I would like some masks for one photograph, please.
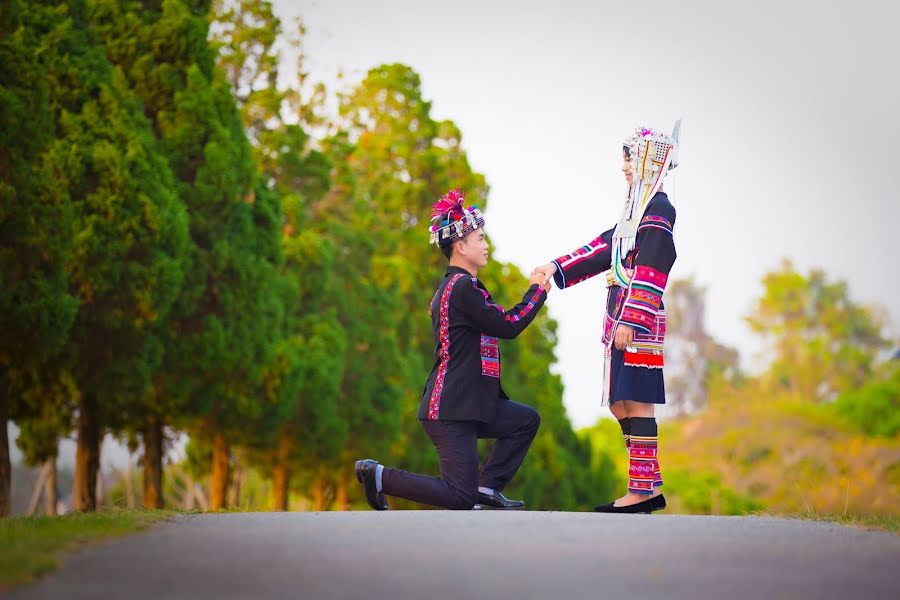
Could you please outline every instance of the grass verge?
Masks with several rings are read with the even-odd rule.
[[[839,514],[797,513],[789,514],[767,513],[753,513],[758,516],[787,518],[834,523],[866,529],[884,531],[900,535],[900,517],[896,516],[847,515]]]
[[[89,514],[73,514],[56,517],[22,517],[0,518],[0,582],[0,592],[31,581],[57,568],[62,554],[76,549],[86,544],[119,536],[144,529],[157,522],[171,516],[172,512],[141,510],[137,511],[111,510]]]

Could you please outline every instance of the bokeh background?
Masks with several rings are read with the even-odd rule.
[[[669,403],[662,413],[661,461],[673,512],[897,516],[900,482],[898,320],[892,155],[899,132],[900,83],[889,67],[898,56],[890,36],[889,3],[606,3],[236,2],[13,2],[2,8],[2,109],[0,423],[9,421],[8,440],[0,439],[0,507],[16,514],[115,506],[319,510],[364,507],[350,465],[365,455],[411,470],[437,473],[436,456],[413,416],[433,352],[427,306],[446,262],[427,242],[429,205],[451,186],[486,210],[493,260],[481,277],[502,304],[518,302],[531,268],[586,242],[613,225],[624,201],[620,143],[637,124],[666,130],[684,117],[681,165],[665,183],[677,210],[677,260],[666,295],[671,327],[666,373]],[[538,509],[582,510],[623,492],[626,455],[617,426],[600,407],[602,280],[551,293],[546,310],[520,338],[504,346],[504,386],[515,399],[537,406],[544,418],[541,432],[509,494]]]

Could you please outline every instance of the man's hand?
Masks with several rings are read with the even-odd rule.
[[[543,277],[542,285],[547,285],[548,287],[551,279],[556,272],[557,268],[555,264],[551,262],[540,266],[536,267],[533,272],[538,272],[542,273]]]
[[[545,292],[549,293],[551,286],[545,279],[545,274],[536,268],[532,272],[530,278],[530,284],[540,286]]]
[[[634,330],[631,326],[621,323],[619,323],[616,328],[614,340],[615,347],[619,350],[625,351],[626,346],[631,346],[633,342]]]

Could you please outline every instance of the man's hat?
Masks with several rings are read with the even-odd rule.
[[[484,226],[484,218],[477,206],[471,205],[467,208],[463,207],[464,196],[460,190],[454,189],[449,191],[433,205],[430,230],[431,234],[431,243],[444,247],[464,237],[473,231]]]

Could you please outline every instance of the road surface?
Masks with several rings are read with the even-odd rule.
[[[181,516],[142,533],[82,549],[66,558],[61,569],[36,583],[8,593],[14,599],[258,599],[262,598],[402,600],[485,599],[491,600],[636,598],[817,599],[898,597],[900,586],[900,536],[819,522],[750,517],[710,517],[667,515],[603,515],[588,513],[536,512],[367,511],[363,512],[213,514]]]

